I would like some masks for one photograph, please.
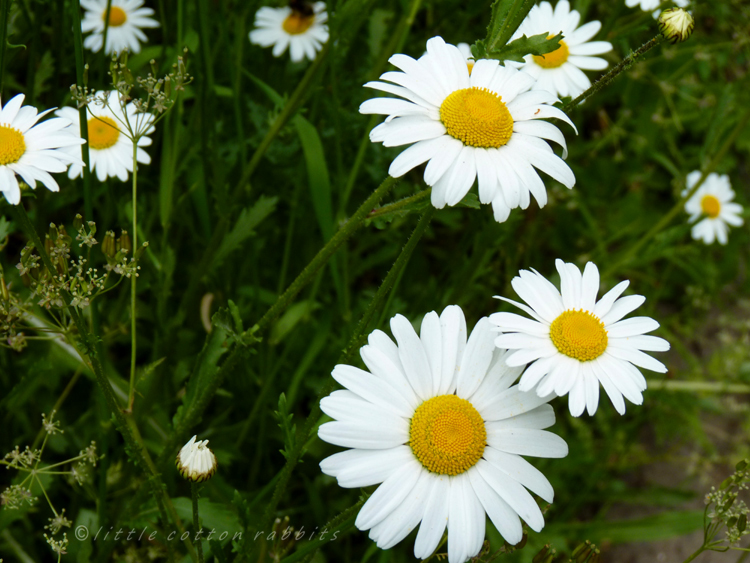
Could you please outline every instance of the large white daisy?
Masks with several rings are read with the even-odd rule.
[[[647,388],[646,380],[636,366],[658,372],[667,372],[666,366],[642,351],[667,351],[670,343],[661,338],[645,335],[660,326],[656,321],[648,317],[635,317],[623,320],[624,316],[643,304],[645,298],[637,295],[620,297],[630,281],[622,281],[596,302],[599,286],[599,271],[593,263],[588,262],[582,275],[576,265],[557,259],[556,266],[561,278],[561,291],[536,271],[520,270],[520,276],[512,279],[512,287],[529,306],[498,296],[529,314],[534,320],[511,313],[494,313],[489,320],[503,333],[495,339],[497,347],[515,350],[507,359],[508,366],[528,366],[521,377],[519,388],[524,391],[534,390],[541,396],[569,394],[569,408],[572,416],[580,416],[586,407],[591,416],[597,410],[600,382],[619,414],[626,412],[623,396],[636,405],[642,404],[642,391]]]
[[[513,38],[536,35],[547,32],[552,37],[562,32],[564,37],[558,49],[550,53],[540,56],[527,55],[523,64],[509,62],[513,66],[518,66],[536,80],[532,90],[546,90],[560,96],[576,97],[592,85],[583,70],[603,70],[609,65],[605,59],[594,56],[612,51],[612,45],[605,41],[589,41],[601,28],[600,21],[591,21],[579,27],[580,13],[571,9],[568,0],[560,0],[554,9],[549,2],[545,1],[533,7],[517,31]]]
[[[508,543],[517,544],[522,538],[521,518],[536,532],[545,525],[537,503],[526,488],[552,503],[554,492],[546,477],[520,456],[563,457],[569,452],[563,439],[543,430],[555,422],[554,410],[547,403],[551,397],[541,398],[533,393],[522,393],[513,383],[521,369],[507,367],[505,351],[493,349],[494,334],[486,317],[479,321],[468,339],[463,311],[457,306],[449,306],[439,316],[433,311],[424,317],[419,336],[404,316],[391,318],[391,328],[397,343],[377,329],[360,352],[369,372],[347,365],[336,365],[332,375],[346,390],[335,391],[321,402],[321,409],[336,421],[323,424],[319,430],[320,439],[350,449],[327,458],[320,463],[323,473],[336,477],[341,487],[355,488],[381,484],[362,507],[354,524],[361,530],[366,530],[379,547],[386,550],[404,539],[421,521],[414,548],[415,557],[425,559],[435,551],[447,526],[449,563],[462,563],[480,551],[485,535],[485,512]]]
[[[386,121],[371,130],[370,139],[389,147],[412,144],[391,163],[389,174],[395,178],[428,161],[423,180],[432,187],[431,200],[436,208],[456,205],[467,193],[477,178],[480,202],[492,204],[496,220],[505,222],[512,208],[527,208],[532,194],[542,208],[548,198],[544,184],[535,168],[548,174],[570,189],[575,183],[574,173],[543,139],[554,141],[563,147],[563,157],[567,156],[565,140],[558,127],[538,119],[558,118],[573,126],[566,114],[551,105],[558,99],[547,91],[528,91],[535,82],[529,75],[500,65],[496,60],[475,61],[470,74],[465,56],[455,46],[445,43],[440,36],[427,41],[427,54],[416,60],[402,53],[393,56],[388,60],[403,72],[387,72],[380,77],[387,82],[369,82],[364,86],[406,98],[398,99],[384,97],[367,100],[360,107],[360,113],[387,115]]]
[[[119,53],[127,49],[132,53],[138,53],[141,47],[140,43],[148,40],[142,28],[155,28],[160,26],[159,22],[151,18],[155,14],[153,9],[143,7],[144,0],[112,0],[111,4],[107,34],[107,43],[104,50],[105,54]],[[81,6],[86,10],[81,26],[83,33],[93,32],[84,41],[84,46],[94,52],[100,51],[103,43],[107,4],[107,0],[80,0]]]
[[[117,92],[98,92],[95,98],[99,100],[108,99],[107,105],[92,102],[86,107],[91,117],[88,121],[89,149],[91,170],[95,171],[99,180],[104,181],[109,177],[116,177],[123,181],[127,181],[129,172],[133,172],[133,142],[128,133],[125,124],[130,122],[135,130],[146,131],[138,140],[137,162],[148,165],[151,161],[150,156],[142,147],[151,146],[152,140],[146,135],[154,132],[154,127],[147,124],[153,120],[152,114],[137,114],[134,104],[128,102],[124,112],[119,103]],[[71,130],[80,136],[80,119],[78,110],[71,107],[58,109],[55,114],[72,121]],[[69,178],[76,178],[82,174],[82,166],[73,164],[68,171]],[[71,147],[66,151],[80,159],[81,155],[81,147]]]
[[[654,10],[652,16],[657,19],[661,12],[658,8],[661,4],[663,0],[624,0],[627,7],[631,7],[639,6],[644,11],[649,11]],[[690,4],[690,0],[672,0],[672,2],[676,7],[684,8]]]
[[[743,209],[741,205],[732,201],[735,195],[728,176],[711,173],[697,191],[685,204],[685,211],[690,214],[689,222],[699,221],[693,226],[691,233],[694,240],[701,240],[706,244],[712,244],[716,239],[721,244],[727,244],[728,225],[737,227],[743,225],[743,220],[741,216]],[[701,177],[701,171],[693,171],[687,177],[687,186],[682,196],[685,196]],[[698,221],[702,216],[703,220]]]
[[[249,35],[251,43],[266,47],[273,45],[273,55],[277,57],[281,56],[289,46],[290,57],[293,62],[300,62],[306,57],[311,60],[315,59],[323,44],[327,42],[329,37],[325,2],[317,2],[310,4],[303,2],[296,2],[292,5],[280,8],[262,7],[257,11],[255,18],[256,29],[252,30]]]
[[[19,94],[6,103],[4,107],[0,106],[0,190],[8,202],[15,205],[21,201],[21,194],[16,174],[31,188],[35,188],[37,179],[52,192],[59,191],[59,186],[50,173],[64,172],[69,165],[83,166],[81,159],[66,152],[67,147],[76,148],[85,141],[69,129],[70,121],[61,117],[49,119],[41,123],[37,123],[41,118],[51,112],[55,108],[39,113],[33,106],[22,106],[25,95]]]

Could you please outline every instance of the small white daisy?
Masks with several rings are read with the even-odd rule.
[[[589,41],[601,28],[600,21],[591,21],[579,27],[580,13],[571,9],[568,0],[560,0],[554,10],[549,2],[545,1],[533,7],[513,37],[515,40],[523,35],[530,36],[547,32],[551,38],[562,31],[564,37],[558,49],[541,56],[526,55],[524,64],[509,62],[510,65],[519,67],[535,79],[534,90],[546,90],[560,96],[576,97],[592,85],[583,70],[602,70],[608,66],[607,60],[594,56],[612,51],[612,45],[605,41]]]
[[[0,190],[8,202],[15,205],[21,201],[21,194],[16,174],[31,188],[35,188],[37,179],[52,192],[59,192],[59,186],[50,174],[64,172],[69,165],[83,166],[83,162],[77,157],[68,153],[65,148],[78,148],[84,141],[69,129],[70,120],[56,117],[37,124],[39,119],[51,112],[55,108],[39,113],[33,106],[22,106],[24,95],[18,94],[3,106],[0,105]]]
[[[197,436],[193,436],[187,444],[181,449],[176,458],[176,466],[181,475],[186,479],[195,482],[201,482],[210,479],[216,471],[218,465],[214,454],[207,446],[208,440],[200,441],[196,441]]]
[[[626,412],[623,396],[636,405],[643,404],[642,391],[646,389],[646,380],[636,366],[658,372],[667,372],[666,366],[642,351],[667,351],[670,344],[662,338],[646,335],[660,326],[656,321],[648,317],[636,317],[620,320],[645,302],[645,297],[635,295],[618,298],[629,285],[629,280],[619,283],[598,301],[599,273],[594,263],[588,262],[582,275],[576,265],[557,259],[556,266],[561,278],[561,292],[538,272],[522,270],[512,281],[512,287],[528,306],[496,295],[531,315],[535,320],[511,313],[494,313],[489,320],[503,333],[495,339],[497,347],[515,350],[507,359],[508,366],[528,366],[521,377],[518,387],[526,392],[534,388],[540,396],[569,394],[569,409],[572,416],[580,416],[586,407],[591,416],[597,410],[600,382],[619,414]]]
[[[107,43],[104,50],[105,54],[119,53],[127,49],[132,53],[138,53],[141,47],[140,42],[147,42],[147,37],[141,28],[154,28],[159,27],[160,23],[148,16],[154,15],[154,9],[142,7],[144,0],[112,0],[111,4],[107,34]],[[84,47],[98,53],[102,48],[107,5],[107,0],[80,0],[81,5],[86,11],[81,25],[83,33],[94,32],[84,40]]]
[[[740,216],[744,210],[741,205],[732,201],[735,195],[731,187],[728,176],[711,173],[697,191],[685,204],[685,211],[690,214],[689,222],[694,222],[704,217],[693,226],[691,233],[694,240],[701,240],[706,244],[712,244],[716,239],[721,244],[727,244],[728,225],[737,227],[743,225],[743,220]],[[687,186],[683,193],[684,197],[701,177],[701,171],[693,171],[687,177]]]
[[[431,200],[436,208],[456,205],[467,193],[477,178],[480,202],[492,204],[496,220],[503,223],[513,208],[528,208],[531,193],[542,208],[547,200],[545,185],[535,168],[541,170],[570,189],[575,183],[574,173],[543,139],[554,141],[563,147],[563,157],[568,156],[565,140],[558,127],[538,119],[556,118],[574,126],[562,111],[550,105],[558,99],[547,91],[528,91],[535,81],[529,75],[500,65],[497,60],[477,60],[469,73],[466,57],[454,46],[446,43],[438,36],[427,41],[427,54],[417,60],[402,54],[393,55],[388,61],[404,72],[387,72],[380,77],[387,82],[369,82],[364,86],[399,96],[405,99],[383,97],[367,100],[360,107],[360,113],[387,115],[386,121],[371,130],[370,139],[390,147],[412,144],[391,163],[388,174],[397,178],[427,161],[423,180],[432,187]]]
[[[448,562],[461,563],[480,552],[485,536],[485,512],[507,542],[517,544],[523,537],[521,518],[536,532],[544,526],[543,515],[528,489],[550,503],[555,495],[549,481],[520,455],[555,458],[566,456],[569,448],[559,436],[543,430],[554,424],[555,416],[549,400],[511,386],[521,371],[506,365],[507,352],[493,348],[494,334],[486,317],[479,321],[468,339],[464,314],[458,306],[449,306],[439,316],[434,311],[424,316],[419,336],[406,318],[397,314],[390,323],[396,344],[382,331],[374,331],[359,352],[369,372],[347,365],[337,365],[331,375],[346,389],[333,392],[321,402],[322,411],[336,420],[319,426],[320,439],[350,449],[324,459],[320,465],[323,472],[336,478],[341,487],[356,488],[381,484],[363,506],[354,523],[361,530],[370,530],[369,536],[384,550],[403,540],[421,521],[414,548],[414,555],[422,560],[432,555],[448,527]]]
[[[101,100],[106,97],[109,102],[105,105],[91,103],[86,107],[91,117],[88,121],[89,149],[91,170],[96,172],[98,180],[103,182],[109,177],[116,177],[123,181],[127,181],[129,172],[133,172],[133,143],[125,126],[126,118],[118,100],[118,92],[97,92],[96,98]],[[138,139],[137,162],[148,165],[151,161],[150,156],[142,147],[151,146],[152,140],[146,135],[154,132],[154,127],[146,125],[153,120],[152,114],[137,114],[134,104],[128,103],[125,109],[128,121],[134,126],[138,123],[138,129],[147,131]],[[55,111],[56,115],[63,117],[72,122],[71,129],[76,135],[80,135],[80,119],[78,110],[71,107],[65,107]],[[82,175],[81,165],[72,165],[67,173],[71,179]],[[81,147],[72,147],[66,151],[80,159],[81,155]]]
[[[311,60],[316,59],[316,53],[321,50],[322,45],[328,41],[329,35],[328,28],[326,24],[327,19],[326,6],[325,2],[316,2],[312,4],[297,0],[290,2],[290,6],[278,8],[262,7],[257,11],[255,18],[256,29],[252,30],[249,35],[251,43],[266,47],[273,45],[273,55],[277,57],[281,56],[289,46],[290,57],[293,62],[300,62],[306,57]]]
[[[662,11],[658,8],[662,2],[662,0],[624,0],[627,7],[631,7],[639,6],[644,11],[649,11],[654,10],[652,16],[657,19]],[[672,0],[672,2],[676,7],[684,8],[690,4],[690,0]]]

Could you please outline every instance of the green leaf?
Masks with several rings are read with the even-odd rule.
[[[501,61],[510,60],[518,62],[524,62],[524,56],[529,54],[539,56],[555,51],[560,47],[559,42],[563,37],[562,33],[548,39],[548,33],[545,32],[540,34],[529,37],[525,35],[496,50],[486,52],[486,58],[496,59]]]
[[[270,344],[277,344],[301,321],[310,314],[313,310],[318,309],[320,305],[314,301],[307,300],[292,304],[274,326],[271,333]]]
[[[220,537],[223,532],[227,532],[229,536],[225,536],[225,541],[231,540],[234,535],[242,532],[242,528],[236,513],[223,504],[213,503],[208,498],[200,498],[198,501],[198,509],[199,515],[204,531],[204,540],[210,530],[215,530],[214,535],[212,539]],[[178,516],[185,522],[192,522],[192,502],[190,498],[184,497],[179,497],[172,500]]]
[[[534,5],[534,0],[495,0],[492,9],[491,18],[486,39],[475,43],[472,47],[472,53],[475,59],[487,58],[487,53],[496,51],[506,45]]]
[[[273,212],[278,201],[278,197],[271,197],[261,196],[252,207],[244,209],[240,215],[232,231],[225,236],[212,262],[212,267],[216,267],[232,252],[238,249],[245,240],[254,234],[254,229]]]
[[[322,143],[316,128],[303,117],[297,116],[293,121],[298,133],[303,149],[308,172],[309,186],[312,198],[313,208],[325,241],[329,240],[334,234],[331,187],[330,179]]]

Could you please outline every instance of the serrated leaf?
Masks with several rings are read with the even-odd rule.
[[[562,33],[548,39],[547,32],[529,37],[525,35],[496,50],[486,52],[486,58],[496,59],[501,61],[508,60],[519,62],[524,62],[524,57],[529,54],[537,56],[541,56],[552,52],[556,50],[560,47],[560,41],[563,37]]]
[[[491,18],[486,39],[483,41],[479,41],[472,46],[472,53],[475,59],[488,58],[486,53],[497,51],[507,44],[534,5],[534,0],[496,0],[492,6]]]

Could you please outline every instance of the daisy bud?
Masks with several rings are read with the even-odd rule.
[[[200,441],[196,441],[197,436],[193,436],[190,440],[180,451],[176,459],[176,466],[181,475],[185,478],[194,482],[201,482],[210,479],[215,473],[217,466],[217,462],[213,453],[207,446],[208,440]]]
[[[694,19],[691,14],[681,8],[672,8],[663,11],[659,17],[659,27],[662,35],[672,43],[683,42],[689,38],[694,28]]]

